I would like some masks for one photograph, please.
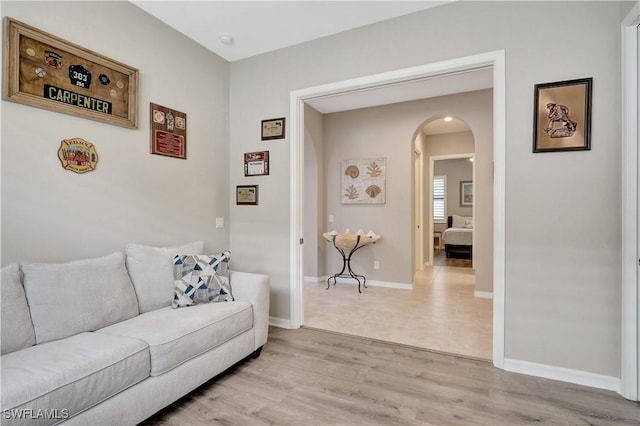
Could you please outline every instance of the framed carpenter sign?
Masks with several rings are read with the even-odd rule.
[[[591,106],[592,78],[540,84],[535,85],[533,153],[560,151],[590,150]]]
[[[130,128],[137,128],[137,96],[138,70],[5,16],[4,21],[4,60],[3,99],[36,107]]]
[[[186,159],[187,137],[187,118],[186,113],[180,112],[154,103],[150,103],[150,113],[151,121],[150,125],[151,133],[151,153],[161,155],[179,158]]]

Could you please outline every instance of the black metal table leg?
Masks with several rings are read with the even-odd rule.
[[[338,277],[350,278],[355,279],[358,283],[358,289],[359,293],[362,293],[361,288],[361,284],[367,289],[366,282],[366,277],[362,275],[357,274],[352,270],[350,262],[351,262],[351,257],[356,251],[365,245],[359,245],[360,241],[360,235],[357,236],[356,243],[347,256],[344,250],[338,247],[335,242],[336,236],[335,234],[333,237],[333,244],[335,248],[339,251],[342,256],[343,261],[343,265],[341,270],[339,273],[335,274],[327,279],[327,291],[330,287],[330,282],[332,278],[334,281],[334,286],[337,282]],[[347,270],[349,274],[345,274],[345,270]]]

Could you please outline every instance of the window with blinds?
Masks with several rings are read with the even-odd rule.
[[[433,181],[433,221],[443,223],[446,219],[446,176],[434,176]]]

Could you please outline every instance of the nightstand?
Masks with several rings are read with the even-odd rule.
[[[442,239],[442,232],[440,231],[434,231],[433,235],[434,239],[434,248],[439,249],[441,249]],[[436,245],[436,241],[437,239],[437,243]]]

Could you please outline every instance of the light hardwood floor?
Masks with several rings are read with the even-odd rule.
[[[506,372],[494,368],[489,362],[436,353],[421,349],[310,329],[291,330],[271,328],[268,342],[259,358],[243,362],[146,421],[142,425],[285,425],[308,426],[335,425],[554,425],[640,425],[640,404],[628,401],[612,392]]]
[[[473,270],[467,267],[434,266],[415,273],[413,290],[394,289],[370,286],[358,294],[357,285],[350,283],[340,283],[327,289],[326,282],[317,283],[307,282],[304,287],[304,326],[386,341],[405,344],[439,351],[490,360],[492,356],[492,300],[474,297],[475,280]]]

